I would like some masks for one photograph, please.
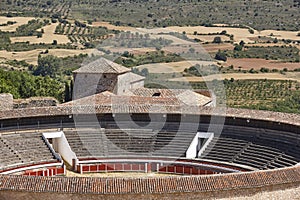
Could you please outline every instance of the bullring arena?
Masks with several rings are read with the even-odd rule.
[[[118,112],[113,112],[112,106],[104,106],[98,105],[93,108],[87,107],[77,107],[74,115],[74,107],[68,106],[19,109],[13,111],[3,111],[0,115],[1,132],[0,139],[1,150],[0,185],[1,190],[0,199],[87,199],[133,199],[180,199],[204,198],[253,199],[299,199],[300,189],[300,154],[299,115],[259,111],[232,109],[227,109],[226,114],[219,113],[217,108],[205,107],[199,111],[189,110],[185,112],[175,106],[166,106],[167,113],[151,112],[151,123],[159,122],[164,119],[164,126],[159,130],[139,128],[133,128],[126,120],[121,108]],[[142,127],[149,123],[151,111],[143,106],[138,105],[130,107],[131,119]],[[83,176],[94,173],[103,174],[118,172],[135,173],[146,173],[141,177],[66,177],[66,167]],[[99,125],[91,124],[84,127],[76,124],[75,117],[90,118],[90,114],[97,117]],[[221,118],[225,120],[221,135],[214,134],[208,125],[213,122],[216,128]],[[150,176],[146,174],[162,174],[165,176]],[[199,117],[199,121],[191,121],[195,116]],[[198,131],[190,130],[195,124]]]

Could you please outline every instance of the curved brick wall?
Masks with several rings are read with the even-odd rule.
[[[163,193],[167,194],[174,193],[189,193],[208,192],[249,189],[280,185],[285,184],[300,184],[300,167],[294,167],[279,170],[263,171],[221,175],[205,176],[175,177],[153,178],[85,178],[45,177],[8,176],[0,175],[0,190],[5,191],[33,192],[60,193],[96,194],[108,195],[125,194],[159,194]]]

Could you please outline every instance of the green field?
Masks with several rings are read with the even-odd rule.
[[[208,0],[204,1],[194,0],[179,0],[175,2],[172,0],[148,1],[140,0],[129,1],[101,0],[56,0],[52,1],[46,0],[30,0],[26,1],[12,0],[1,0],[0,9],[5,12],[10,11],[10,15],[16,15],[15,11],[22,12],[17,15],[36,16],[50,16],[54,14],[64,17],[72,17],[76,19],[89,20],[102,20],[111,22],[117,25],[125,25],[141,27],[153,27],[157,26],[161,27],[175,25],[185,26],[190,25],[210,25],[216,23],[237,24],[249,26],[259,30],[269,29],[280,30],[299,30],[299,23],[300,19],[299,12],[299,2],[295,0],[279,0],[275,1],[271,0],[258,1],[240,0]]]
[[[300,113],[300,83],[296,81],[286,80],[233,80],[235,79],[220,81],[215,80],[211,82],[191,82],[193,83],[183,82],[167,81],[169,78],[182,77],[182,75],[178,73],[174,73],[172,74],[149,74],[145,81],[146,87],[155,88],[176,88],[200,90],[205,90],[209,89],[213,91],[218,98],[220,104],[225,104],[229,107],[238,108],[244,108],[262,110],[266,110],[282,112],[296,113]]]

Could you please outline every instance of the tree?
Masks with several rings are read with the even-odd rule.
[[[222,43],[222,41],[221,37],[217,36],[213,39],[213,43],[219,43],[217,44]]]
[[[52,45],[57,45],[58,44],[57,40],[53,40]]]
[[[189,51],[191,53],[195,53],[195,49],[194,48],[190,48]]]
[[[37,38],[42,38],[43,35],[42,32],[37,32]]]
[[[228,31],[224,30],[219,34],[224,35],[228,34],[227,33],[227,32]]]
[[[149,74],[149,72],[147,68],[143,68],[141,71],[141,75],[146,76],[150,75]]]
[[[225,52],[221,52],[220,50],[216,53],[215,58],[215,59],[223,61],[227,62],[225,61],[227,61],[227,57]]]
[[[65,82],[65,93],[64,98],[65,96],[64,100],[65,102],[69,102],[70,101],[72,96],[71,91],[71,90],[70,86],[68,82]]]
[[[243,47],[242,45],[236,45],[234,48],[235,51],[242,51]]]
[[[33,74],[36,75],[46,76],[55,77],[61,64],[61,60],[57,57],[50,55],[48,55],[44,57],[39,56],[38,59],[38,65],[36,69],[34,70]]]
[[[262,73],[268,73],[270,70],[267,68],[262,67],[260,70]]]
[[[70,102],[73,98],[73,91],[74,85],[73,78],[70,83]]]

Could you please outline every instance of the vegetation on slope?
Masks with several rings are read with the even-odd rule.
[[[34,76],[28,73],[24,72],[12,71],[8,72],[0,69],[0,93],[9,93],[13,94],[14,98],[27,98],[35,96],[51,96],[56,98],[62,102],[64,95],[64,85],[56,80],[52,79],[48,76],[44,77],[38,76]]]
[[[238,50],[230,51],[226,52],[227,56],[235,58],[262,58],[268,60],[279,60],[285,62],[299,62],[300,58],[299,54],[300,50],[296,47],[291,45],[289,46],[278,46],[262,47],[256,46],[258,47],[246,47],[245,46],[243,50]]]
[[[4,1],[0,1],[0,9],[5,12],[10,11],[7,15],[10,16],[22,15],[31,16],[50,16],[54,15],[66,18],[71,16],[76,19],[93,20],[102,20],[111,22],[117,25],[124,25],[144,27],[165,26],[178,25],[182,26],[191,25],[203,25],[210,26],[215,23],[236,24],[250,26],[259,30],[267,29],[294,30],[299,30],[299,2],[296,0],[281,0],[275,1],[271,0],[263,1],[235,0],[209,0],[205,1],[193,0],[185,1],[187,0],[167,0],[153,1],[137,0],[133,1],[97,0],[55,0],[51,1],[47,0],[29,0],[25,1],[13,0],[8,0]]]

